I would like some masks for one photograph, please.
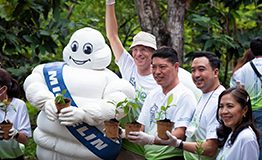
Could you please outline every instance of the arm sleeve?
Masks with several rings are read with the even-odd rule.
[[[195,111],[196,101],[195,97],[194,96],[189,94],[185,94],[182,99],[179,99],[179,103],[177,107],[179,107],[177,113],[175,117],[175,128],[182,127],[187,127],[192,118]]]
[[[131,55],[125,50],[124,51],[120,58],[118,62],[115,63],[118,65],[118,66],[123,77],[123,79],[129,80],[130,78],[130,76],[133,69],[134,71],[135,64],[133,59]]]

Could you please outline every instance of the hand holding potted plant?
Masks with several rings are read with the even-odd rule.
[[[154,119],[157,121],[157,130],[159,138],[164,139],[168,139],[168,136],[166,134],[167,129],[170,133],[171,132],[174,124],[175,123],[170,121],[172,120],[166,118],[167,110],[172,106],[177,106],[175,105],[169,105],[172,103],[173,99],[173,94],[172,94],[168,97],[167,104],[166,106],[161,106],[161,111],[159,112],[157,112],[159,116],[157,116],[159,117]],[[162,113],[164,113],[164,119],[160,119],[162,118]]]
[[[64,108],[69,107],[71,104],[71,99],[65,97],[64,95],[67,91],[67,89],[64,90],[60,93],[57,94],[55,100],[55,102],[58,112],[56,113],[60,113],[60,110]]]
[[[0,108],[4,113],[4,118],[3,122],[0,123],[1,130],[5,131],[3,132],[5,133],[0,133],[1,136],[2,134],[5,140],[7,140],[11,138],[8,136],[10,128],[11,129],[13,125],[13,123],[11,123],[7,118],[6,120],[7,114],[7,113],[9,109],[11,107],[15,112],[16,112],[16,109],[13,104],[7,103],[9,102],[5,99],[4,98],[3,102],[0,103]],[[9,108],[8,106],[9,106],[10,106]]]
[[[141,125],[140,123],[136,121],[136,118],[138,117],[134,117],[134,116],[130,111],[130,114],[133,120],[132,122],[125,122],[125,138],[128,139],[129,139],[128,136],[130,132],[136,132],[140,131]],[[130,99],[129,102],[129,104],[136,112],[138,107],[142,107],[140,103],[139,102],[139,93],[138,95],[134,100]],[[127,110],[126,114],[127,114],[129,110]]]
[[[110,119],[109,121],[105,121],[104,123],[105,125],[106,137],[111,138],[118,138],[119,136],[119,126],[120,122],[116,119],[117,114],[119,114],[119,109],[123,109],[124,111],[124,115],[126,115],[128,114],[130,110],[130,106],[135,109],[136,111],[138,106],[134,99],[128,98],[126,98],[126,99],[117,103],[113,101],[108,101],[108,103],[110,103],[116,106],[115,113],[115,114],[114,118]],[[135,127],[140,129],[141,126],[142,125],[137,122],[135,120],[131,123],[135,124]],[[137,131],[133,129],[132,129],[129,131]],[[128,133],[130,132],[126,132],[126,134]],[[128,128],[130,128],[129,126]]]

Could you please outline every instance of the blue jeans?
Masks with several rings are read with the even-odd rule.
[[[260,131],[262,133],[262,109],[258,109],[258,110],[253,111],[253,115],[256,123],[257,125],[257,127]],[[259,160],[262,160],[262,147],[261,147],[259,156]],[[262,145],[262,134],[261,136],[260,141],[260,145]]]

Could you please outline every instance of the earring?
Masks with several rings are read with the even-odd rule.
[[[246,115],[244,115],[244,118],[246,118]]]

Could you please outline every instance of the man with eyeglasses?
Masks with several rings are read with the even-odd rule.
[[[155,36],[147,32],[141,31],[133,37],[133,42],[130,48],[131,53],[132,51],[132,56],[125,50],[118,36],[118,28],[114,8],[114,0],[107,0],[106,11],[106,26],[107,38],[109,39],[111,47],[113,51],[117,65],[118,65],[123,78],[129,81],[134,87],[137,92],[136,93],[142,105],[149,92],[154,89],[158,86],[153,77],[151,73],[151,57],[153,52],[157,49]],[[123,138],[122,148],[118,157],[117,160],[125,159],[134,160],[144,160],[144,147],[131,142]],[[128,115],[121,119],[121,127],[125,128],[123,123],[132,121],[132,117],[129,113]],[[138,117],[141,110],[141,107],[136,110],[138,111],[132,110],[131,113],[134,117]]]
[[[146,98],[152,90],[160,86],[155,81],[151,72],[151,59],[153,52],[157,49],[156,40],[155,36],[147,32],[141,31],[133,37],[133,42],[130,48],[131,54],[128,53],[124,48],[118,36],[118,28],[114,8],[115,0],[106,0],[106,27],[107,37],[109,40],[117,65],[118,65],[123,78],[129,81],[134,87],[136,91],[137,96],[140,101],[142,106]],[[144,147],[131,142],[123,138],[122,148],[118,157],[117,160],[123,160],[127,159],[132,160],[144,160]],[[197,100],[201,97],[202,93],[194,84],[193,81],[190,81],[191,77],[190,73],[182,68],[179,68],[178,75],[181,82],[193,92]],[[132,122],[132,113],[133,117],[138,117],[142,109],[138,107],[137,111],[132,109],[130,114],[129,114],[120,120],[121,124],[120,124],[124,129],[124,122]]]

